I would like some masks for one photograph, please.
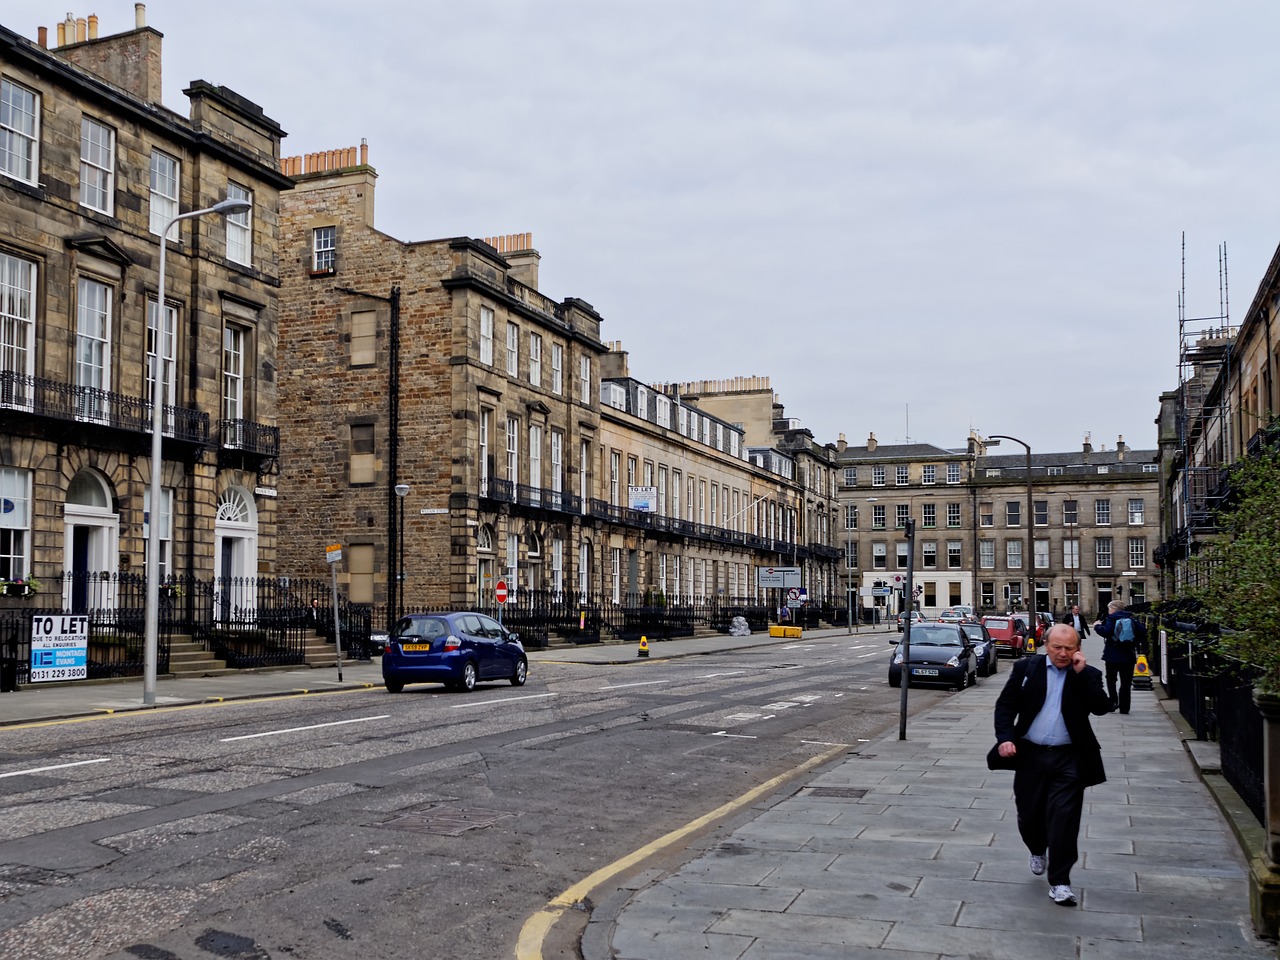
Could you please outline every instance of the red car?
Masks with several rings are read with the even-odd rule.
[[[983,616],[981,622],[995,642],[997,655],[1007,655],[1015,658],[1023,655],[1025,641],[1025,627],[1023,622],[1012,616]]]

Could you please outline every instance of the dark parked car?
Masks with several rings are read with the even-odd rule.
[[[958,625],[930,622],[911,626],[909,677],[912,682],[940,683],[954,686],[958,691],[976,683],[978,667],[974,646]],[[903,651],[900,644],[891,658],[888,679],[891,687],[900,687],[903,667]],[[899,644],[897,638],[892,638],[891,643]]]
[[[1023,622],[1009,616],[984,616],[980,622],[994,639],[998,654],[1003,653],[1015,658],[1022,656],[1025,643],[1025,635]]]
[[[471,690],[478,681],[507,680],[514,686],[524,685],[527,675],[527,658],[517,635],[508,631],[496,620],[481,613],[463,612],[438,614],[417,614],[401,618],[392,630],[382,657],[382,673],[387,691],[398,694],[408,682],[439,682],[452,689]]]
[[[998,671],[998,653],[994,639],[983,625],[976,622],[966,622],[961,624],[961,628],[974,645],[978,664],[978,676],[987,677]]]

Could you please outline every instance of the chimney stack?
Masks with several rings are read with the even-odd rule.
[[[870,432],[867,442],[867,452],[874,452],[877,448],[878,444],[873,432]]]
[[[1090,455],[1093,451],[1091,441],[1091,434],[1086,434],[1083,443],[1083,453],[1085,461],[1087,462]]]
[[[838,436],[837,447],[838,454],[844,454],[847,449],[847,441],[844,433],[840,433]]]

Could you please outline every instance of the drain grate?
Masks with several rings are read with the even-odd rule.
[[[501,820],[516,815],[506,812],[476,808],[464,809],[446,805],[436,805],[419,810],[403,814],[378,824],[383,827],[433,835],[458,836],[470,830],[492,826]]]
[[[819,786],[809,788],[808,795],[812,797],[827,798],[857,799],[865,796],[867,789],[863,788],[837,787],[824,787]]]

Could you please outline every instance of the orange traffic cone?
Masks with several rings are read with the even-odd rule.
[[[642,636],[639,642],[639,647],[637,653],[637,657],[647,658],[649,655],[649,648],[647,638],[648,637]]]

